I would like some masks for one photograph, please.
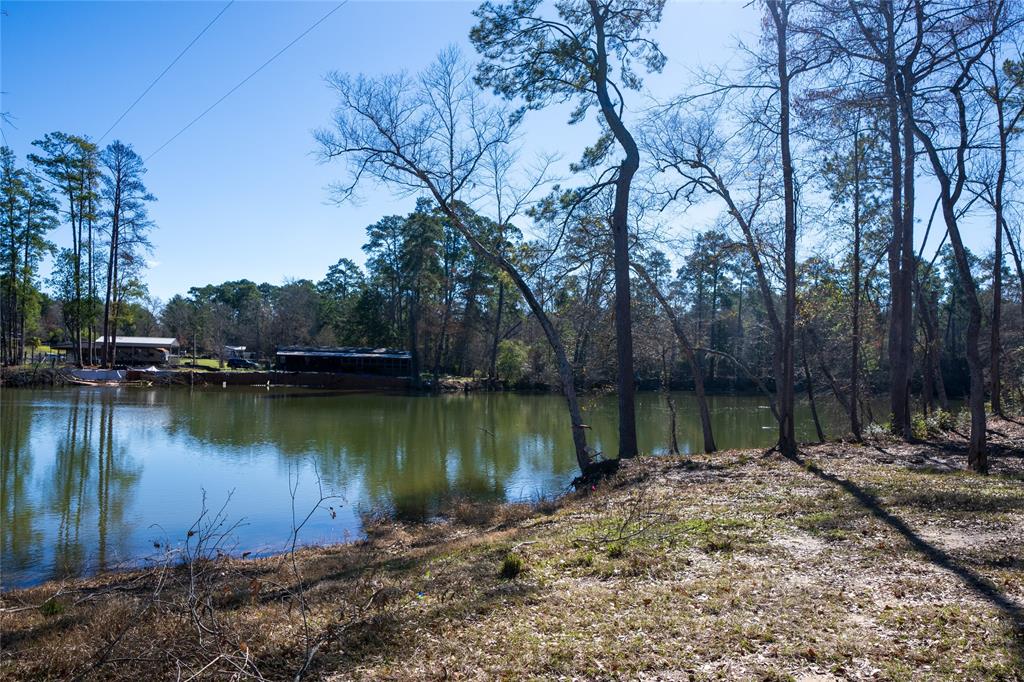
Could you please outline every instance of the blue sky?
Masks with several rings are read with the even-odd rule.
[[[467,35],[473,21],[474,2],[351,1],[149,161],[146,183],[159,200],[150,211],[158,226],[148,279],[151,293],[165,300],[191,286],[243,278],[280,284],[286,278],[319,278],[342,256],[361,262],[364,227],[383,215],[410,211],[413,198],[395,199],[382,190],[364,192],[361,204],[337,206],[328,201],[327,185],[342,174],[341,166],[317,164],[311,131],[328,123],[334,101],[322,78],[329,71],[379,73],[422,68],[445,46],[458,43],[472,57]],[[31,141],[54,129],[99,137],[226,2],[180,1],[168,2],[4,2],[0,56],[2,109],[14,116],[13,126],[2,127],[8,142],[21,157],[31,150]],[[333,7],[336,2],[263,2],[237,0],[103,142],[122,138],[146,158],[188,122]],[[751,36],[759,26],[758,12],[740,2],[671,1],[658,37],[670,61],[664,73],[647,80],[655,96],[666,96],[681,89],[692,66],[728,61],[736,36]],[[594,139],[592,126],[565,126],[567,109],[530,113],[524,134],[529,151],[557,151],[571,161]],[[967,238],[969,245],[984,251],[986,241],[980,232]],[[71,240],[66,226],[55,237],[63,245]]]

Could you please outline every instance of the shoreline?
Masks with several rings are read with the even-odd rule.
[[[737,450],[687,457],[644,457],[627,462],[608,482],[537,505],[452,502],[444,521],[416,524],[371,518],[366,539],[256,559],[220,558],[45,584],[0,594],[0,622],[5,636],[0,671],[11,678],[60,679],[92,671],[112,680],[197,672],[209,664],[275,679],[293,676],[306,665],[313,679],[475,677],[680,678],[782,679],[831,671],[842,676],[929,679],[1017,679],[1024,663],[1024,565],[1012,550],[1024,541],[1024,424],[993,418],[992,475],[965,472],[965,441],[954,433],[912,444],[892,440],[805,445],[796,461],[758,450]]]
[[[163,369],[153,372],[128,368],[124,386],[143,385],[157,387],[192,386],[275,387],[308,388],[345,391],[393,391],[422,394],[491,392],[524,394],[539,393],[559,393],[559,387],[541,383],[523,383],[513,386],[494,383],[484,378],[445,376],[439,378],[435,388],[429,379],[422,387],[416,387],[408,377],[311,372],[215,370]],[[0,367],[0,388],[44,388],[76,385],[69,373],[73,368],[27,367]],[[722,380],[717,386],[713,384],[706,387],[706,396],[759,396],[764,395],[756,386]],[[595,385],[579,389],[579,394],[591,396],[615,392],[612,385]],[[656,392],[662,390],[655,380],[644,380],[637,383],[637,392]],[[671,391],[694,392],[693,382],[675,382],[670,387]],[[821,391],[820,395],[827,396],[829,392]]]

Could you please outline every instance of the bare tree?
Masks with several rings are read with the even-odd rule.
[[[986,54],[997,37],[1007,27],[1003,0],[998,0],[990,5],[975,7],[959,16],[942,31],[935,31],[938,43],[955,48],[946,59],[932,57],[924,104],[909,120],[915,135],[923,147],[939,185],[941,210],[968,306],[969,320],[966,335],[966,353],[970,376],[969,404],[971,419],[968,455],[968,468],[983,473],[987,472],[985,390],[980,345],[982,311],[977,287],[959,228],[958,203],[963,196],[968,179],[969,159],[979,121],[976,113],[969,112],[969,97],[975,104],[981,95],[972,85],[972,72]],[[920,1],[916,3],[916,21],[922,26],[926,20],[924,4]],[[942,55],[940,50],[931,48],[929,55]]]
[[[1002,415],[1002,338],[1001,334],[1003,286],[1003,244],[1005,232],[1018,267],[1019,262],[1006,221],[1006,199],[1007,177],[1010,168],[1009,147],[1011,138],[1020,132],[1019,126],[1024,116],[1024,60],[1007,59],[1003,64],[998,64],[1000,41],[993,41],[987,57],[978,61],[978,69],[984,89],[994,108],[996,140],[994,177],[985,178],[981,185],[980,195],[992,208],[995,223],[994,238],[990,354],[990,390],[993,413]]]
[[[730,219],[740,229],[742,240],[753,266],[756,284],[763,303],[773,339],[772,367],[776,382],[776,390],[788,371],[792,380],[793,367],[786,365],[786,336],[773,285],[778,267],[767,226],[762,227],[761,222],[776,197],[777,189],[769,173],[771,164],[766,158],[767,150],[760,137],[737,131],[724,136],[717,130],[721,113],[719,105],[689,117],[674,111],[653,121],[645,137],[647,148],[657,170],[672,174],[676,179],[662,194],[665,204],[676,201],[695,202],[705,195],[712,195],[722,201]],[[785,417],[787,407],[781,404],[775,412],[779,425],[779,444],[783,444],[793,419]]]
[[[632,266],[634,270],[648,286],[658,301],[670,323],[691,369],[701,422],[704,447],[706,453],[716,452],[717,448],[715,443],[705,391],[703,371],[692,344],[687,335],[681,321],[669,301],[663,293],[654,279],[642,264],[634,259]]]
[[[403,74],[371,78],[332,74],[327,79],[340,98],[332,129],[316,132],[323,161],[346,158],[350,172],[348,179],[333,188],[339,201],[350,198],[360,184],[371,179],[406,193],[427,192],[436,202],[438,207],[476,251],[506,274],[516,285],[543,330],[555,356],[569,412],[577,463],[585,475],[595,467],[586,444],[585,428],[576,393],[574,375],[559,332],[522,272],[492,243],[472,229],[472,190],[487,183],[483,168],[492,149],[509,146],[520,118],[499,107],[487,105],[470,79],[469,72],[457,51],[449,48],[416,79]]]

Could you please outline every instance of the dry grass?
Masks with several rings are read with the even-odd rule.
[[[9,679],[291,679],[306,665],[306,679],[483,679],[1024,680],[1024,427],[1000,421],[991,476],[964,473],[962,442],[859,445],[832,444],[805,448],[798,462],[755,451],[719,453],[710,457],[641,459],[628,463],[613,481],[542,509],[453,501],[449,522],[410,527],[375,518],[365,542],[298,552],[299,581],[287,557],[248,561],[221,559],[204,566],[194,589],[184,569],[107,576],[59,586],[53,584],[3,595],[1,675]]]

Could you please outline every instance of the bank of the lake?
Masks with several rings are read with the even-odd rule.
[[[375,518],[365,540],[258,560],[230,558],[54,583],[2,595],[2,675],[10,679],[69,679],[78,676],[118,680],[241,676],[253,679],[739,679],[1020,680],[1024,667],[1024,570],[1019,550],[1024,540],[1024,430],[1018,422],[992,421],[992,474],[986,477],[964,472],[964,441],[952,433],[915,445],[888,442],[804,446],[797,462],[755,449],[688,457],[646,457],[627,463],[613,481],[539,505],[463,504],[449,507],[446,520],[422,524]]]

